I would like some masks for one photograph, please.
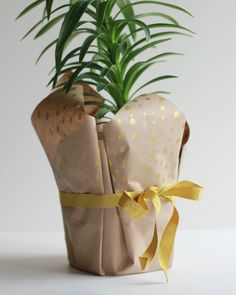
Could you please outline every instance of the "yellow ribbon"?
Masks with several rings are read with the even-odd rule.
[[[152,240],[149,246],[139,258],[142,270],[145,270],[150,265],[156,254],[160,265],[167,279],[167,271],[174,243],[176,232],[178,226],[179,218],[178,212],[173,203],[175,197],[179,197],[191,200],[199,200],[202,192],[203,188],[196,184],[186,181],[182,181],[175,184],[166,185],[160,188],[155,186],[149,188],[142,192],[126,192],[105,195],[83,194],[60,192],[60,197],[61,205],[64,206],[96,208],[109,208],[120,207],[133,218],[141,218],[149,212],[149,208],[146,201],[150,200],[153,204],[157,215],[161,212],[161,198],[169,202],[173,205],[173,213],[162,235],[159,247],[158,246],[158,239],[157,224],[155,223]]]

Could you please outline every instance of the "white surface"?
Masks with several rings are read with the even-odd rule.
[[[203,200],[196,204],[183,201],[177,202],[181,212],[181,220],[183,228],[236,228],[235,208],[236,200],[234,192],[236,159],[235,155],[236,147],[236,139],[234,129],[236,125],[236,103],[235,94],[236,76],[235,72],[236,66],[236,36],[235,32],[236,24],[236,0],[170,0],[170,2],[180,4],[190,10],[195,15],[193,19],[178,14],[178,20],[185,25],[193,29],[197,34],[194,38],[178,38],[172,43],[168,44],[168,51],[176,50],[185,53],[185,57],[171,57],[168,63],[160,64],[156,67],[144,78],[165,73],[177,75],[181,78],[159,84],[161,89],[170,90],[173,94],[167,97],[176,102],[185,113],[191,126],[191,137],[181,174],[181,179],[188,179],[203,185],[205,189]],[[55,31],[51,32],[47,37],[37,41],[32,41],[32,37],[20,43],[21,36],[41,17],[41,13],[37,10],[18,22],[14,22],[15,17],[30,0],[1,1],[0,18],[0,34],[1,38],[0,57],[0,84],[1,88],[0,109],[1,122],[0,127],[0,181],[1,187],[0,204],[0,230],[35,230],[62,229],[61,215],[57,190],[48,161],[31,126],[30,117],[34,107],[49,91],[45,86],[49,80],[48,73],[53,63],[53,51],[46,55],[40,64],[35,68],[34,62],[42,48],[55,38]],[[151,87],[144,90],[149,91],[157,90]]]
[[[77,271],[67,265],[67,261],[63,233],[59,232],[36,232],[0,233],[0,294],[5,295],[90,295],[124,295],[128,294],[169,295],[206,295],[236,295],[235,275],[236,250],[236,231],[194,231],[187,230],[177,232],[174,266],[169,272],[169,284],[165,283],[164,277],[161,272],[115,277],[101,277]]]

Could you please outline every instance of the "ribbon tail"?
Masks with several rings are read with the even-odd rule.
[[[179,215],[177,210],[174,205],[174,209],[170,220],[163,233],[158,251],[157,257],[160,265],[165,275],[167,282],[168,282],[167,272],[172,252],[174,244],[177,229],[179,221]]]
[[[139,257],[140,264],[143,271],[149,266],[155,255],[157,249],[158,241],[157,226],[155,221],[155,224],[154,229],[153,236],[152,240],[150,244],[143,254]]]

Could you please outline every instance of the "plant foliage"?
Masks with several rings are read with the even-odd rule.
[[[164,57],[180,54],[172,51],[163,52],[150,56],[148,51],[152,48],[167,42],[177,35],[189,36],[192,32],[180,24],[174,17],[169,14],[161,12],[160,8],[179,12],[191,16],[188,11],[179,6],[162,1],[114,0],[74,0],[55,9],[53,1],[36,1],[24,10],[19,16],[23,15],[38,5],[44,2],[46,11],[41,21],[34,26],[26,35],[26,36],[38,27],[40,23],[47,19],[47,23],[38,31],[35,37],[38,38],[61,20],[62,20],[59,36],[44,49],[39,58],[51,47],[55,44],[55,70],[54,75],[50,82],[55,86],[60,75],[68,71],[73,71],[73,75],[65,85],[65,89],[69,91],[74,83],[86,83],[95,86],[98,92],[103,91],[107,93],[108,97],[104,102],[91,101],[86,103],[101,107],[97,113],[97,118],[105,117],[107,113],[115,113],[142,89],[147,86],[160,81],[177,77],[170,74],[154,77],[134,90],[134,84],[149,68],[161,61]],[[75,47],[70,51],[66,51],[67,46],[77,35],[82,35],[84,40],[81,46]],[[140,14],[135,13],[135,7],[145,7],[148,12]],[[157,18],[158,21],[148,23],[142,19],[152,17]],[[60,15],[53,15],[60,10]],[[147,58],[141,59],[144,54]]]

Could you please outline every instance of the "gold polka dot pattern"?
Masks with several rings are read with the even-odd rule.
[[[104,134],[108,157],[112,164],[110,167],[111,175],[117,175],[116,170],[117,168],[124,177],[115,177],[115,187],[116,191],[131,190],[142,190],[153,185],[162,185],[176,181],[178,176],[179,164],[179,158],[185,123],[185,117],[175,106],[175,105],[164,98],[154,94],[146,94],[138,97],[131,101],[122,109],[116,114],[114,122],[110,122],[104,126]],[[118,141],[112,141],[110,137],[118,138]],[[140,105],[142,105],[142,110],[140,110]]]

